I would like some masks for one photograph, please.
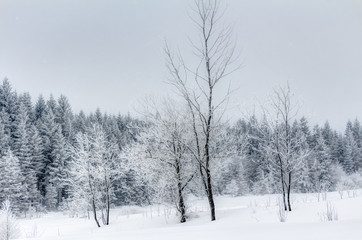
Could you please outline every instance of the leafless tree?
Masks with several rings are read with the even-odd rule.
[[[127,152],[127,158],[138,164],[137,171],[145,177],[156,194],[156,198],[161,197],[158,200],[169,202],[175,205],[180,215],[180,223],[186,222],[186,206],[184,193],[198,171],[195,163],[190,156],[190,152],[187,147],[190,141],[190,135],[187,129],[189,126],[183,110],[184,106],[171,99],[166,99],[160,103],[152,99],[148,99],[145,108],[141,111],[149,127],[142,132],[138,138],[138,142],[133,145]]]
[[[165,51],[168,62],[167,66],[171,76],[170,83],[175,86],[178,92],[186,102],[188,107],[189,111],[194,139],[193,145],[190,149],[194,158],[199,164],[199,170],[203,185],[208,198],[211,214],[211,221],[215,220],[215,206],[213,197],[212,180],[210,169],[213,158],[210,147],[214,137],[217,133],[217,129],[225,110],[225,105],[228,101],[230,94],[230,86],[223,96],[217,98],[215,93],[225,82],[227,76],[240,67],[235,64],[237,58],[235,51],[235,43],[233,39],[231,27],[226,27],[220,22],[225,12],[221,10],[219,1],[215,0],[196,0],[194,9],[190,17],[194,23],[199,33],[199,42],[191,42],[193,47],[193,51],[198,60],[198,64],[192,67],[185,63],[184,59],[180,56],[175,57],[166,43]]]
[[[309,150],[306,146],[306,140],[304,134],[299,130],[293,131],[292,124],[296,117],[300,106],[295,100],[293,94],[290,89],[289,84],[285,87],[280,87],[274,90],[274,92],[270,102],[270,108],[264,109],[264,120],[256,128],[259,134],[259,140],[261,140],[263,146],[260,150],[264,152],[270,162],[271,170],[279,174],[280,178],[283,201],[285,211],[292,211],[290,197],[293,182],[294,182],[299,178],[295,174],[297,169],[298,169],[309,154]]]
[[[75,140],[74,146],[70,146],[70,151],[72,152],[73,160],[71,164],[71,174],[72,176],[70,180],[72,188],[72,200],[76,202],[81,202],[78,200],[83,199],[88,202],[92,210],[94,219],[98,227],[100,227],[99,218],[97,215],[100,211],[102,221],[104,225],[109,225],[109,219],[113,181],[116,177],[119,171],[118,164],[118,157],[113,144],[106,140],[106,136],[101,126],[95,124],[89,129],[87,133],[78,133]]]

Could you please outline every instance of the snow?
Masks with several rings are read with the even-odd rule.
[[[161,240],[172,239],[210,239],[240,239],[247,240],[255,239],[259,240],[263,239],[294,240],[326,239],[330,240],[339,239],[362,240],[362,190],[357,190],[349,194],[345,193],[342,200],[337,192],[327,193],[325,201],[322,195],[314,194],[292,194],[292,204],[293,211],[288,214],[286,222],[280,222],[278,215],[278,205],[279,195],[250,196],[240,197],[228,197],[224,196],[216,197],[217,220],[212,223],[209,219],[207,200],[188,197],[189,209],[189,221],[183,224],[178,223],[178,219],[173,209],[160,205],[145,207],[137,207],[133,206],[111,209],[111,225],[98,228],[92,219],[82,218],[70,218],[62,213],[50,213],[36,219],[19,219],[19,225],[22,230],[22,239],[85,239],[89,240],[98,239],[157,239]],[[327,221],[323,217],[327,210],[327,202],[333,205],[338,214],[338,221]]]

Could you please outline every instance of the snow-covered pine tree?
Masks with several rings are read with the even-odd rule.
[[[32,103],[31,97],[29,93],[28,92],[24,92],[26,93],[19,94],[18,101],[20,103],[25,107],[27,114],[30,123],[33,124],[35,120],[35,114]]]
[[[62,132],[61,126],[59,126],[53,138],[52,143],[52,148],[51,157],[52,161],[49,164],[47,168],[47,182],[46,180],[48,190],[45,196],[47,207],[51,209],[58,208],[62,201],[65,196],[66,198],[66,191],[68,175],[68,167],[66,162],[68,158],[68,154],[66,148],[66,142]]]
[[[43,154],[43,149],[42,140],[39,133],[38,129],[33,125],[32,125],[29,130],[29,143],[31,158],[32,166],[36,175],[37,183],[37,199],[39,200],[34,203],[38,202],[38,205],[34,207],[39,210],[43,201],[43,199],[40,192],[41,190],[42,185],[41,183],[42,169],[45,169],[45,158]],[[35,194],[34,197],[36,196]]]
[[[74,135],[73,131],[72,126],[73,113],[72,113],[70,104],[69,103],[67,98],[63,95],[61,95],[58,100],[58,104],[56,105],[55,120],[61,127],[62,133],[65,138],[65,139],[70,140],[72,139]]]
[[[329,191],[333,190],[333,182],[331,174],[332,174],[332,163],[330,151],[329,147],[327,146],[325,142],[325,138],[321,135],[320,135],[317,141],[317,145],[314,150],[317,163],[315,167],[316,170],[318,174],[316,181],[317,179],[317,181],[315,185],[318,192],[322,192]]]
[[[0,201],[2,202],[8,199],[13,203],[13,210],[17,213],[19,213],[27,210],[27,190],[24,184],[25,180],[21,170],[18,158],[14,155],[10,149],[8,149],[5,156],[0,159],[0,170],[1,174],[0,183],[1,188],[0,189]]]
[[[14,132],[13,147],[14,153],[19,160],[21,170],[25,180],[23,183],[26,189],[26,200],[28,208],[39,201],[39,197],[37,185],[36,169],[33,163],[33,159],[31,153],[29,133],[30,128],[30,124],[28,116],[28,109],[21,103],[20,103],[18,115],[16,117],[16,128]]]
[[[55,122],[55,118],[53,113],[50,108],[46,107],[45,111],[41,119],[38,120],[38,127],[42,141],[42,147],[44,159],[44,163],[40,165],[43,167],[40,171],[39,177],[40,191],[43,197],[46,193],[46,188],[48,176],[48,167],[51,162],[52,164],[53,158],[52,154],[54,146],[53,147],[55,135],[58,128],[58,126]]]
[[[357,169],[357,165],[360,160],[359,157],[359,151],[358,146],[354,138],[353,133],[351,129],[347,127],[345,135],[345,141],[344,160],[342,166],[346,172],[347,174],[351,174],[355,172]]]
[[[6,150],[10,147],[9,144],[9,137],[5,132],[5,127],[0,118],[0,157],[4,156],[6,152]]]
[[[35,121],[37,121],[43,118],[43,116],[45,113],[47,107],[43,96],[41,94],[38,98],[38,99],[35,105]]]

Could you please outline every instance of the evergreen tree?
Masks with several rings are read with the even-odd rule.
[[[19,103],[21,103],[26,109],[26,110],[29,120],[30,123],[34,123],[35,119],[35,114],[32,103],[30,94],[27,92],[19,95]]]
[[[52,190],[47,193],[46,198],[47,206],[50,208],[60,207],[59,206],[65,196],[66,182],[68,177],[67,170],[66,161],[68,157],[66,150],[66,144],[65,139],[62,134],[61,127],[59,126],[55,134],[53,141],[53,146],[51,154],[52,160],[47,169],[47,179],[48,177],[47,185],[52,185],[47,188]]]
[[[0,159],[0,170],[1,174],[0,183],[1,188],[0,189],[0,201],[2,202],[8,198],[12,203],[13,201],[14,211],[17,212],[25,211],[27,206],[26,201],[27,196],[26,195],[26,189],[24,185],[25,180],[23,175],[21,172],[19,161],[17,157],[13,155],[12,151],[10,149],[5,153],[7,154]]]
[[[9,137],[5,132],[5,128],[4,124],[0,121],[0,157],[4,156],[6,152],[7,151],[5,150],[9,148]]]
[[[69,140],[71,139],[73,135],[72,128],[72,122],[73,116],[70,105],[67,98],[63,95],[62,94],[58,100],[58,103],[56,109],[55,116],[55,120],[61,127],[62,133],[65,138]]]
[[[40,135],[42,139],[42,147],[44,159],[44,163],[42,164],[43,168],[40,171],[39,184],[41,185],[40,190],[42,195],[45,196],[46,191],[45,189],[47,182],[48,167],[52,163],[53,159],[52,153],[54,148],[53,143],[54,145],[54,139],[58,126],[55,122],[55,118],[53,113],[51,109],[47,107],[44,114],[42,118],[39,122],[39,129]]]
[[[324,139],[321,135],[318,139],[318,144],[315,149],[317,161],[318,161],[317,168],[318,173],[317,184],[317,190],[322,191],[329,191],[333,189],[333,185],[331,173],[332,165],[330,150],[326,144]]]
[[[40,193],[42,185],[41,183],[42,171],[45,167],[45,159],[43,155],[43,151],[42,140],[39,133],[38,129],[33,125],[30,129],[29,134],[29,142],[31,157],[32,165],[36,176],[37,182],[37,192],[38,196],[37,197],[38,201],[37,202],[41,203],[42,199]]]
[[[57,106],[57,102],[55,100],[53,95],[51,94],[48,100],[46,106],[47,104],[47,106],[52,112],[54,115],[56,112]]]
[[[29,138],[29,129],[30,127],[26,107],[20,102],[19,113],[16,119],[16,123],[17,127],[14,133],[14,144],[13,146],[15,154],[19,160],[20,165],[25,181],[24,185],[26,189],[26,195],[27,197],[26,200],[29,207],[39,200],[39,197],[37,187],[36,169],[33,163],[33,159],[31,153]]]
[[[37,121],[43,118],[43,116],[45,113],[47,107],[44,99],[42,95],[40,95],[35,105],[35,120]]]
[[[348,128],[348,125],[347,127],[345,139],[345,152],[344,161],[342,164],[342,166],[346,172],[346,173],[350,174],[358,170],[358,162],[360,161],[359,156],[359,151],[358,146],[354,138],[351,128]]]

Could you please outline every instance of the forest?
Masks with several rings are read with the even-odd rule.
[[[109,225],[112,220],[111,212],[126,207],[168,206],[175,210],[178,223],[189,222],[198,210],[190,211],[190,199],[195,198],[207,202],[211,221],[217,220],[220,212],[215,198],[226,196],[230,199],[252,196],[269,195],[269,208],[271,194],[278,195],[278,214],[280,222],[285,222],[287,213],[294,212],[296,203],[293,195],[312,193],[326,201],[328,192],[338,192],[342,200],[346,192],[349,198],[357,198],[362,185],[362,126],[358,119],[348,121],[343,132],[333,129],[328,122],[318,125],[310,122],[302,113],[300,104],[293,89],[289,84],[272,89],[268,102],[251,113],[241,112],[232,120],[227,119],[228,104],[233,95],[229,76],[240,69],[240,63],[232,28],[219,23],[224,13],[219,1],[195,0],[190,17],[198,33],[190,50],[196,59],[190,61],[166,41],[163,51],[169,76],[166,82],[175,90],[170,97],[150,96],[140,102],[137,114],[109,114],[97,109],[93,112],[73,112],[70,102],[65,95],[33,98],[29,92],[20,93],[13,89],[11,82],[6,77],[0,85],[0,201],[2,205],[0,213],[0,234],[1,239],[11,239],[18,232],[12,224],[12,219],[36,219],[47,213],[61,213],[73,218],[91,219],[98,228]],[[337,214],[330,202],[326,202],[327,213],[318,213],[321,218],[330,221],[338,220]],[[251,215],[259,222],[255,216],[257,212],[252,205]],[[237,204],[239,211],[247,207]],[[304,208],[310,203],[306,199]],[[347,198],[345,206],[350,204]]]
[[[205,191],[199,161],[194,161],[194,150],[190,148],[194,141],[184,114],[178,102],[169,100],[149,106],[143,118],[136,118],[129,115],[110,115],[97,110],[86,115],[83,111],[74,114],[67,98],[63,95],[56,99],[52,96],[47,99],[40,95],[34,104],[29,93],[17,93],[11,86],[9,80],[4,79],[0,87],[0,105],[1,121],[0,125],[1,159],[0,164],[1,178],[0,201],[10,200],[16,215],[24,217],[34,217],[38,214],[48,211],[66,211],[72,216],[85,216],[93,210],[99,226],[98,218],[107,225],[107,211],[116,206],[135,205],[146,205],[163,202],[174,206],[185,216],[185,200],[178,197],[188,195],[203,196]],[[220,122],[213,133],[213,139],[210,143],[213,158],[211,169],[213,194],[235,196],[280,193],[287,184],[281,185],[280,167],[278,157],[279,153],[272,149],[274,140],[278,134],[266,117],[259,119],[254,115],[249,118],[241,118],[233,123]],[[298,160],[285,166],[285,173],[289,171],[293,173],[290,192],[301,193],[351,190],[361,187],[362,128],[358,120],[347,122],[344,133],[333,130],[327,122],[322,126],[311,126],[305,117],[299,117],[288,123],[290,134],[288,141],[292,152],[288,154]],[[283,138],[281,130],[279,138]]]

